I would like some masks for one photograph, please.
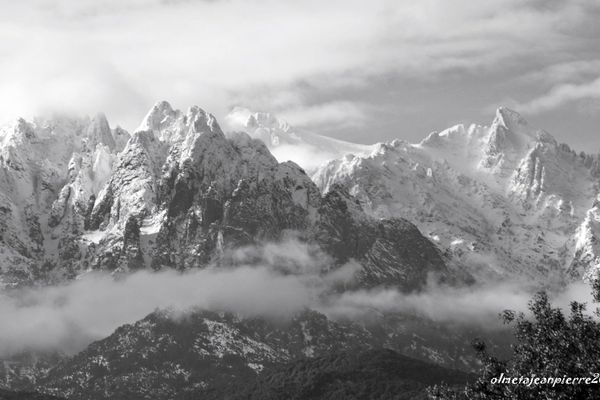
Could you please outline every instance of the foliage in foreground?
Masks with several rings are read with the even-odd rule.
[[[546,293],[541,291],[530,301],[529,306],[532,316],[528,319],[524,314],[506,310],[501,316],[504,322],[513,325],[516,342],[512,347],[512,358],[508,360],[501,360],[488,353],[484,342],[476,340],[474,346],[483,364],[481,376],[473,383],[467,385],[464,390],[458,391],[444,385],[435,386],[429,389],[429,399],[434,400],[464,400],[513,399],[517,400],[542,399],[562,400],[585,399],[600,399],[600,383],[596,373],[600,374],[600,323],[585,311],[586,307],[585,303],[571,302],[570,313],[566,316],[561,309],[552,306]],[[557,378],[564,382],[568,378],[591,378],[588,383],[582,382],[576,384],[558,383],[554,384],[547,378]],[[493,378],[523,378],[520,384],[493,382]],[[594,284],[594,298],[597,303],[600,299],[600,284],[597,280]],[[542,383],[546,377],[546,385]],[[596,315],[600,315],[597,308]],[[537,384],[533,383],[538,378]]]

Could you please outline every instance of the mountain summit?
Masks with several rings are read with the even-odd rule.
[[[2,285],[19,285],[27,282],[63,280],[94,268],[120,272],[141,268],[191,268],[218,262],[224,250],[242,245],[279,240],[291,230],[333,254],[339,264],[350,258],[363,260],[362,282],[372,285],[392,282],[406,288],[424,280],[429,270],[445,271],[438,249],[450,267],[484,279],[530,277],[534,282],[559,284],[577,276],[588,278],[597,274],[600,258],[597,239],[600,232],[599,157],[576,153],[546,132],[530,126],[517,112],[500,107],[490,125],[459,125],[431,134],[415,145],[400,140],[369,146],[347,143],[295,129],[271,114],[235,109],[227,118],[227,126],[233,121],[247,132],[224,133],[214,117],[195,105],[183,113],[164,100],[153,106],[133,135],[109,125],[105,115],[79,119],[60,116],[29,122],[21,119],[0,129],[0,162],[2,170],[0,196],[0,256]],[[309,162],[312,179],[295,162],[281,162],[288,153],[300,154],[314,148],[327,161],[319,167]],[[419,241],[426,267],[418,273],[419,258],[403,255],[395,242],[406,236]],[[395,255],[384,260],[379,248],[382,239]],[[429,240],[423,242],[419,229]]]
[[[409,222],[398,218],[379,220],[366,215],[345,189],[330,188],[324,197],[302,168],[292,162],[279,163],[263,142],[243,133],[224,134],[214,116],[195,106],[182,113],[163,100],[153,107],[132,136],[119,128],[111,129],[103,114],[91,119],[57,119],[30,123],[22,120],[2,131],[2,185],[0,191],[2,221],[0,243],[1,283],[4,287],[71,279],[89,270],[105,270],[120,273],[146,268],[154,270],[200,268],[223,263],[223,257],[228,251],[243,246],[280,241],[293,234],[332,257],[330,269],[335,269],[354,259],[362,266],[356,277],[356,284],[365,287],[384,285],[410,290],[422,287],[431,272],[445,276],[448,271],[436,247]],[[267,121],[259,115],[255,121]]]
[[[433,309],[438,303],[427,300],[432,293],[443,297],[448,285],[476,280],[493,284],[506,280],[524,280],[538,286],[565,285],[569,280],[595,277],[599,271],[600,198],[598,194],[599,157],[574,152],[545,132],[531,127],[518,113],[501,107],[490,126],[458,125],[429,135],[416,145],[399,140],[368,146],[355,145],[296,130],[270,114],[244,112],[243,127],[250,132],[224,132],[213,116],[195,105],[182,112],[163,101],[153,106],[134,133],[111,127],[103,114],[90,118],[21,119],[0,129],[0,286],[5,289],[67,282],[93,270],[106,271],[118,277],[137,270],[243,269],[257,267],[270,256],[271,273],[302,280],[312,289],[322,283],[323,304],[344,300],[331,311],[302,309],[285,321],[226,313],[226,309],[156,310],[141,320],[119,328],[73,357],[32,353],[14,354],[0,363],[1,386],[87,399],[158,397],[167,399],[193,396],[221,398],[232,390],[231,379],[252,384],[257,394],[270,391],[272,378],[281,370],[323,371],[328,376],[342,364],[349,377],[360,377],[364,370],[355,366],[374,358],[370,365],[410,365],[444,376],[461,379],[465,376],[377,350],[383,347],[453,368],[471,369],[475,360],[465,351],[473,326],[447,324],[413,311],[377,306],[378,302],[409,303],[413,298]],[[290,151],[312,149],[331,159],[319,167],[312,164],[309,173],[277,151],[283,147]],[[285,244],[292,242],[309,251],[303,262],[315,269],[306,274],[285,264],[287,255],[260,254],[256,249],[277,248],[280,253],[294,252]],[[364,319],[343,311],[356,300],[369,317]],[[411,378],[413,393],[421,393],[423,385]],[[367,354],[360,359],[332,354]]]
[[[418,144],[395,141],[380,146],[368,156],[348,156],[332,161],[318,169],[312,177],[324,193],[335,185],[342,185],[357,199],[368,214],[377,217],[403,217],[415,223],[424,234],[434,241],[453,262],[486,280],[489,275],[507,278],[526,276],[542,284],[560,283],[571,277],[590,277],[596,275],[600,261],[597,245],[598,225],[598,157],[583,153],[577,154],[565,144],[560,144],[547,132],[533,128],[517,112],[499,107],[490,126],[458,125],[440,132],[433,132]]]
[[[254,138],[259,139],[265,143],[268,148],[279,161],[293,161],[299,164],[308,171],[312,172],[323,163],[342,156],[347,153],[366,155],[373,150],[375,146],[358,144],[336,139],[293,127],[289,124],[270,113],[262,112],[253,112],[244,108],[236,107],[225,118],[226,124],[234,131],[240,130],[246,132]]]

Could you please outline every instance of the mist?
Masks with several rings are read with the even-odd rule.
[[[362,290],[345,292],[328,299],[326,313],[331,317],[360,317],[374,311],[381,313],[400,313],[418,316],[437,322],[464,325],[486,330],[495,330],[502,325],[498,314],[508,309],[528,314],[528,305],[537,289],[515,282],[507,281],[499,284],[481,284],[472,286],[452,287],[431,283],[422,291],[414,293],[403,293],[396,290]],[[553,305],[567,311],[572,300],[590,304],[593,302],[590,286],[583,282],[573,282],[561,291],[549,294]]]
[[[118,279],[106,272],[89,272],[63,285],[38,288],[28,288],[0,294],[0,356],[7,356],[26,350],[77,352],[93,341],[108,336],[119,326],[137,321],[158,308],[170,308],[183,312],[195,308],[236,313],[242,317],[262,316],[272,318],[286,319],[305,309],[315,309],[332,318],[370,318],[378,313],[405,313],[438,322],[481,327],[489,329],[499,326],[498,313],[505,309],[525,310],[532,293],[531,289],[512,283],[454,288],[431,283],[422,292],[406,294],[394,289],[351,290],[342,292],[336,289],[351,284],[362,268],[354,261],[332,270],[333,261],[317,248],[292,239],[279,243],[269,243],[262,246],[242,248],[231,253],[226,259],[231,266],[210,266],[204,269],[181,272],[170,270],[156,272],[140,271]],[[575,283],[554,298],[556,305],[567,307],[571,300],[591,302],[590,288],[584,283]]]

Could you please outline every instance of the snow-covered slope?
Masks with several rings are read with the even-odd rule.
[[[254,138],[262,140],[277,159],[281,162],[290,160],[300,165],[308,171],[312,172],[323,163],[350,153],[358,155],[368,155],[376,146],[357,144],[332,138],[292,127],[286,122],[279,119],[271,113],[259,112],[253,112],[244,108],[236,107],[227,115],[225,120],[228,127],[235,131],[239,130],[247,132]]]
[[[362,286],[389,285],[409,289],[423,286],[429,273],[447,274],[446,267],[436,247],[419,233],[414,225],[402,219],[378,220],[366,215],[346,191],[334,189],[325,197],[301,168],[293,162],[279,163],[262,142],[244,133],[224,134],[213,116],[195,105],[184,112],[175,110],[166,102],[159,102],[149,112],[131,137],[119,128],[112,131],[103,115],[90,119],[28,123],[21,120],[13,127],[5,128],[1,137],[3,185],[0,189],[3,215],[0,242],[2,253],[0,283],[8,285],[61,281],[93,269],[122,273],[141,268],[161,269],[166,268],[183,269],[221,264],[229,249],[283,240],[291,232],[302,240],[317,246],[333,258],[328,268],[340,267],[352,259],[362,264],[355,281]]]
[[[40,119],[30,122],[21,119],[0,128],[0,267],[1,273],[0,286],[34,278],[46,267],[45,260],[55,257],[67,247],[67,238],[72,234],[65,225],[58,226],[60,220],[70,220],[76,217],[72,210],[84,211],[88,204],[88,198],[97,193],[109,177],[116,154],[130,136],[120,128],[111,130],[104,116],[100,114],[92,119],[86,118],[78,119],[59,116],[47,119]]]
[[[595,275],[600,265],[600,256],[597,237],[600,231],[599,189],[598,185],[599,169],[598,156],[577,154],[566,145],[560,144],[547,132],[533,128],[516,112],[501,107],[490,126],[458,125],[440,132],[433,132],[417,145],[397,140],[379,146],[368,156],[348,155],[323,165],[312,177],[325,193],[336,183],[345,186],[369,214],[378,217],[401,216],[415,223],[421,231],[437,243],[454,262],[479,277],[495,276],[530,279],[548,284],[564,282],[566,276],[577,277]]]
[[[19,120],[0,129],[0,278],[3,286],[42,280],[60,280],[96,268],[123,272],[138,268],[190,268],[217,262],[227,248],[280,239],[289,230],[301,232],[303,239],[315,242],[342,263],[351,258],[362,260],[364,283],[400,282],[409,286],[421,281],[427,272],[419,271],[419,262],[429,271],[445,270],[437,252],[410,223],[400,220],[377,221],[382,218],[402,217],[411,222],[441,249],[451,264],[481,278],[527,278],[548,284],[563,283],[569,278],[594,276],[600,267],[600,236],[599,157],[576,153],[544,131],[533,128],[515,112],[501,107],[490,126],[460,125],[430,135],[416,145],[397,140],[372,146],[355,145],[295,130],[271,115],[237,109],[230,116],[252,132],[224,134],[213,116],[194,106],[185,111],[174,110],[167,101],[155,104],[132,135],[119,128],[111,129],[104,115],[78,119],[58,117],[30,122]],[[314,159],[336,157],[315,170],[313,181],[293,162],[279,162],[276,158],[282,146],[299,155],[303,149],[314,149]],[[411,243],[413,254],[402,253],[408,248],[397,243]]]

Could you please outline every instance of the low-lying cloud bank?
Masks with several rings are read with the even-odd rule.
[[[182,310],[197,307],[206,309],[230,311],[245,316],[264,316],[272,318],[286,318],[306,308],[316,309],[334,318],[362,318],[380,313],[397,312],[420,316],[435,321],[482,327],[498,326],[498,313],[505,309],[525,310],[532,292],[512,283],[458,288],[443,287],[432,284],[420,293],[405,294],[393,289],[354,290],[341,293],[333,290],[350,282],[361,266],[352,261],[338,269],[323,273],[332,262],[329,258],[310,246],[293,240],[281,243],[243,249],[232,253],[227,260],[236,267],[214,267],[184,272],[168,271],[156,272],[140,271],[118,280],[107,273],[94,272],[86,274],[71,282],[59,286],[31,289],[0,295],[0,355],[6,356],[26,349],[45,350],[78,351],[94,340],[107,336],[119,326],[139,320],[157,308],[171,307]],[[589,286],[577,282],[555,297],[555,304],[567,307],[570,300],[591,301]]]
[[[500,323],[498,316],[500,312],[507,309],[527,312],[527,306],[535,290],[513,282],[478,285],[466,287],[452,287],[430,284],[424,291],[408,294],[393,290],[363,290],[346,292],[329,299],[327,314],[333,317],[340,316],[350,316],[359,317],[373,311],[384,313],[389,312],[397,312],[420,316],[437,322],[476,326],[485,329],[496,329]],[[577,301],[591,303],[592,297],[589,285],[583,282],[577,282],[570,285],[560,292],[552,295],[552,304],[563,309],[568,309],[571,301]]]

